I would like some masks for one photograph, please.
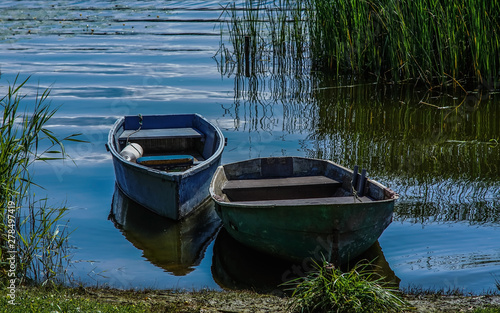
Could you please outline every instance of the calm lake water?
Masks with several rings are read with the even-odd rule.
[[[210,206],[188,221],[178,224],[156,217],[116,192],[112,161],[104,146],[110,127],[119,116],[133,114],[200,113],[221,128],[229,141],[222,158],[224,163],[258,157],[290,155],[326,158],[348,167],[357,164],[368,169],[369,176],[385,184],[400,194],[393,222],[366,257],[377,255],[386,275],[399,283],[400,287],[455,288],[476,293],[496,289],[495,282],[500,280],[500,105],[498,93],[479,88],[467,96],[459,91],[453,94],[422,91],[407,87],[365,85],[336,88],[338,82],[313,74],[300,77],[261,74],[253,78],[244,78],[226,70],[217,55],[221,39],[217,20],[227,2],[211,1],[6,1],[0,2],[0,88],[3,92],[19,72],[21,78],[32,77],[24,91],[29,94],[24,103],[31,104],[37,89],[51,87],[52,104],[61,107],[49,126],[59,137],[79,132],[88,143],[73,143],[66,146],[75,163],[69,161],[36,165],[36,181],[46,189],[35,190],[39,196],[48,196],[51,203],[70,206],[72,264],[69,269],[72,281],[123,288],[255,288],[269,291],[284,280],[304,270],[304,265],[287,264],[247,250],[227,236]]]

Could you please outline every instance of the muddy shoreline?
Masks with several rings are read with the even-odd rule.
[[[109,289],[105,288],[78,288],[68,290],[72,296],[90,299],[117,304],[134,304],[143,303],[154,312],[248,312],[256,313],[273,312],[287,312],[289,298],[265,295],[247,291],[216,291],[206,290],[189,292],[189,291],[153,290],[141,291]],[[449,295],[418,295],[404,294],[404,298],[409,304],[408,312],[426,313],[431,312],[471,312],[479,308],[495,307],[500,311],[500,295],[463,296]]]

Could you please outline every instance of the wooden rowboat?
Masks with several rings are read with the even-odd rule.
[[[398,197],[396,193],[377,182],[366,178],[364,169],[361,175],[356,170],[352,171],[330,161],[296,157],[274,157],[254,159],[220,166],[213,177],[210,187],[210,194],[216,205],[216,210],[229,234],[241,243],[266,253],[283,258],[300,261],[310,258],[318,260],[324,259],[336,264],[345,263],[361,254],[376,242],[382,233],[392,221],[394,202]]]
[[[179,220],[186,216],[206,201],[209,196],[208,191],[210,180],[219,165],[225,142],[223,135],[219,128],[210,123],[198,114],[179,115],[126,116],[117,120],[109,133],[107,147],[112,156],[117,184],[126,196],[143,206],[162,216],[175,220]]]

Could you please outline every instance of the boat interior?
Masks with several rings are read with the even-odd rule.
[[[255,167],[255,172],[242,175],[235,174],[240,170],[227,166],[218,174],[216,191],[223,201],[236,203],[258,205],[290,205],[295,204],[306,205],[355,203],[375,201],[372,197],[354,192],[351,183],[351,175],[346,173],[339,175],[335,174],[331,171],[319,169],[315,171],[297,170],[289,169],[294,164],[285,164],[288,160],[283,160],[283,167],[273,162],[273,168],[271,172],[260,164]],[[242,166],[241,172],[252,168],[252,164],[248,162]],[[338,177],[338,179],[331,178]]]
[[[352,202],[362,202],[373,201],[368,197],[355,197],[352,193],[342,188],[342,183],[325,176],[303,176],[301,177],[272,178],[241,180],[228,180],[224,185],[222,190],[230,202],[258,204],[274,204],[289,205],[298,203],[303,205],[324,204],[336,204]]]
[[[139,144],[143,151],[142,155],[135,161],[140,164],[157,169],[168,171],[183,171],[204,161],[210,157],[216,150],[216,146],[213,138],[207,141],[207,135],[196,128],[190,127],[179,127],[177,128],[162,128],[150,129],[124,130],[118,137],[117,143],[118,151],[122,151],[126,146],[132,143]]]

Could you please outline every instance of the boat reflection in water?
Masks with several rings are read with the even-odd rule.
[[[311,261],[307,259],[301,263],[296,263],[282,260],[260,252],[244,245],[240,243],[231,237],[223,227],[217,236],[214,246],[212,265],[212,274],[214,279],[221,288],[235,290],[245,289],[265,293],[272,293],[278,295],[282,294],[287,287],[279,285],[301,276],[305,276],[309,271],[314,270]],[[383,277],[385,281],[395,287],[399,287],[400,280],[390,267],[383,254],[383,253],[378,241],[348,265],[343,265],[341,270],[345,271],[357,263],[364,260],[371,261],[374,272]]]
[[[214,238],[221,225],[220,221],[214,210],[213,201],[208,201],[194,213],[179,222],[158,215],[128,198],[116,185],[109,218],[128,240],[137,248],[143,251],[143,256],[153,264],[177,276],[183,276],[193,271],[195,266],[199,265],[208,246]]]

